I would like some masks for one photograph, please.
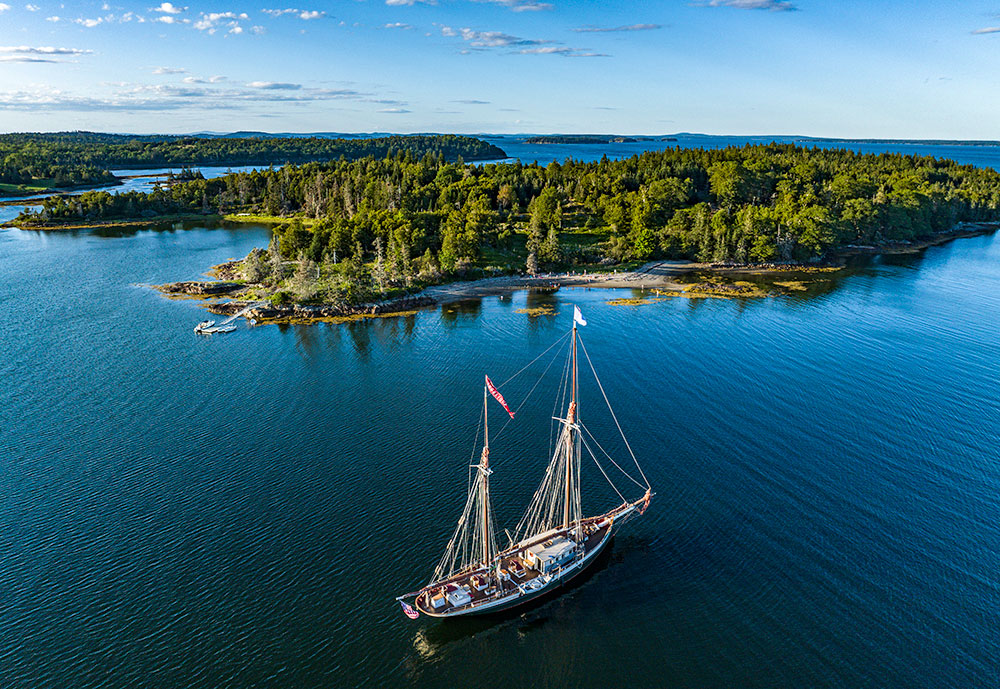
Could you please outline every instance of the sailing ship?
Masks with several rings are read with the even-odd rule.
[[[487,375],[485,379],[483,402],[483,446],[478,464],[472,465],[467,502],[455,531],[429,583],[421,589],[396,597],[406,615],[414,620],[422,613],[436,619],[498,613],[529,603],[569,583],[593,565],[619,528],[628,520],[645,512],[653,493],[611,407],[576,328],[587,323],[575,305],[569,358],[561,388],[563,401],[568,403],[564,417],[553,417],[560,427],[554,449],[540,484],[513,535],[507,530],[508,546],[499,549],[490,498],[492,470],[490,466],[488,401],[491,394],[513,419],[515,414]],[[578,344],[582,350],[641,480],[637,480],[607,453],[581,420],[578,399]],[[585,450],[623,502],[597,516],[584,516],[581,501],[581,465]],[[598,459],[598,452],[645,493],[637,499],[629,500],[615,485]]]

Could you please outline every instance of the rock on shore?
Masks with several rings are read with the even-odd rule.
[[[181,295],[210,296],[230,294],[245,287],[242,284],[233,282],[203,281],[186,281],[159,285],[155,287],[164,294]]]
[[[343,304],[262,304],[252,309],[247,313],[247,317],[262,321],[303,321],[364,315],[381,315],[401,312],[434,305],[436,301],[428,296],[413,296],[372,304],[351,305]],[[233,301],[222,303],[215,303],[207,306],[207,310],[218,315],[233,315],[246,308],[248,302]]]

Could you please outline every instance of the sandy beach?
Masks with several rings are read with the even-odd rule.
[[[465,282],[460,281],[429,287],[421,292],[421,296],[428,296],[440,304],[473,297],[499,295],[521,289],[532,288],[565,287],[632,288],[637,289],[652,288],[681,291],[683,286],[675,279],[682,275],[706,268],[707,264],[678,261],[658,261],[648,263],[634,271],[615,271],[607,273],[555,273],[532,276],[504,276]]]

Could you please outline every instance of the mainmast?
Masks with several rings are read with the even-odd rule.
[[[574,443],[572,428],[576,421],[577,399],[577,325],[574,319],[572,334],[572,395],[567,417],[567,427],[569,431],[566,435],[566,457],[565,492],[563,524],[567,529],[571,523],[571,514],[573,473]]]

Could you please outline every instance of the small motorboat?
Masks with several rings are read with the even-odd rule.
[[[207,320],[199,323],[194,329],[195,332],[198,333],[202,332],[210,328],[215,325],[215,320]]]
[[[230,325],[222,325],[211,327],[204,328],[198,331],[199,333],[204,334],[208,334],[227,333],[235,331],[238,327],[235,325]]]

